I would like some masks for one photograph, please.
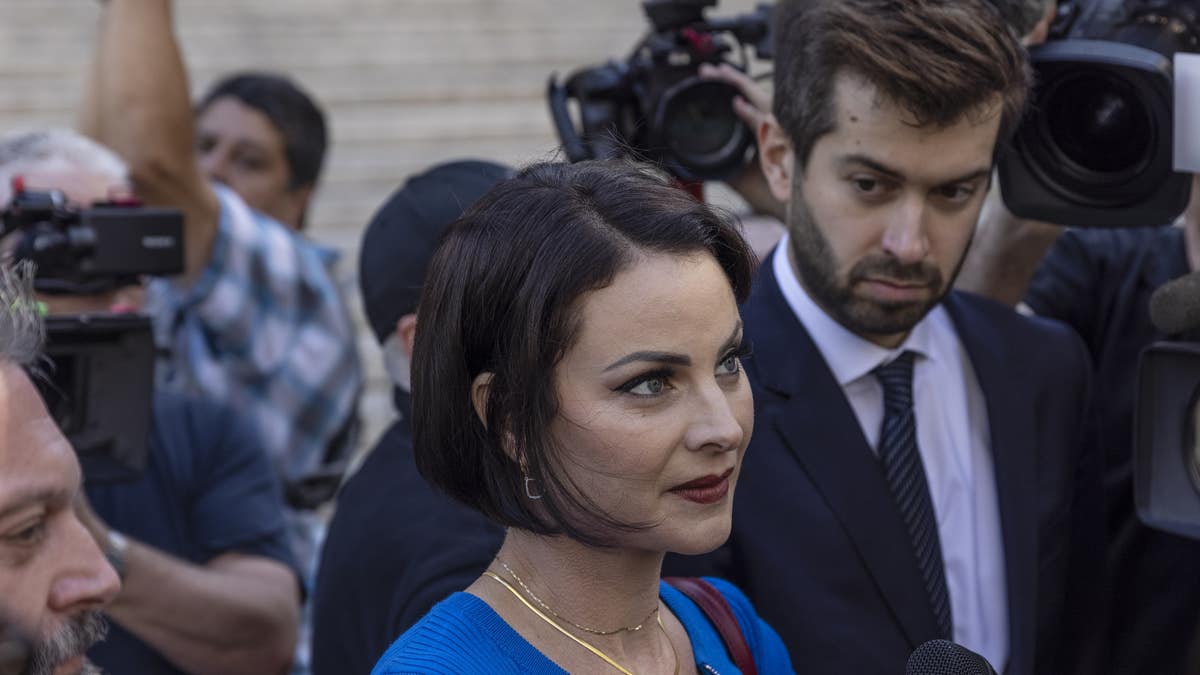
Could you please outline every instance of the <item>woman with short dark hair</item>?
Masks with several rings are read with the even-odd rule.
[[[421,302],[413,365],[413,429],[417,464],[426,479],[509,529],[503,545],[487,571],[464,592],[450,596],[395,642],[376,667],[374,673],[742,672],[751,656],[761,673],[791,672],[787,651],[738,590],[723,581],[709,580],[708,591],[732,611],[729,620],[713,619],[686,595],[659,580],[664,553],[698,554],[717,548],[729,535],[734,487],[753,424],[752,394],[739,363],[744,355],[737,304],[749,290],[753,256],[731,222],[642,166],[619,162],[534,165],[490,191],[450,228],[429,269]]]

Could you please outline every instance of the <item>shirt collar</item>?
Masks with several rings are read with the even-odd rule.
[[[918,357],[917,362],[924,360],[936,360],[937,346],[933,332],[941,323],[952,330],[945,308],[940,304],[919,321],[902,344],[893,349],[884,348],[859,336],[842,326],[815,303],[797,279],[788,258],[789,237],[786,233],[775,248],[772,260],[773,270],[785,299],[816,345],[839,384],[843,387],[869,374],[877,367],[892,360],[905,351],[913,351]]]

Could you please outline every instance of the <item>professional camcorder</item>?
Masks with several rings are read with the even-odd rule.
[[[50,361],[49,378],[35,378],[48,409],[78,453],[86,481],[93,483],[136,479],[144,468],[154,382],[155,349],[150,319],[142,314],[102,314],[48,316],[46,353]],[[0,216],[0,237],[12,262],[31,261],[36,265],[35,290],[52,295],[91,295],[138,283],[143,275],[179,274],[183,269],[183,217],[179,210],[146,208],[130,202],[77,209],[69,206],[60,191],[25,191],[19,179],[14,182],[14,198]]]
[[[89,295],[139,283],[142,276],[176,274],[182,271],[182,216],[179,210],[147,208],[132,202],[102,203],[87,209],[71,208],[60,191],[27,191],[19,178],[14,183],[14,197],[0,216],[0,238],[18,236],[12,252],[16,260],[29,260],[36,265],[35,287],[40,293]]]
[[[1134,494],[1139,516],[1146,524],[1172,533],[1200,540],[1200,272],[1193,272],[1163,285],[1151,295],[1150,314],[1156,328],[1171,339],[1154,343],[1142,351],[1139,364],[1135,414],[1134,463]]]
[[[578,70],[561,83],[552,75],[548,87],[549,109],[566,155],[570,161],[628,156],[654,161],[683,181],[692,182],[729,178],[746,164],[749,150],[754,144],[753,132],[734,114],[731,103],[737,92],[731,85],[699,78],[697,72],[700,64],[728,62],[745,71],[749,62],[747,50],[751,46],[758,58],[771,59],[771,7],[763,4],[749,14],[720,19],[706,18],[705,10],[716,5],[718,0],[646,0],[642,5],[652,28],[624,61],[614,61]],[[579,125],[571,118],[570,101],[578,103]]]
[[[1003,156],[998,167],[1002,193],[1009,210],[1021,217],[1074,226],[1112,226],[1159,225],[1171,222],[1187,206],[1191,177],[1174,170],[1173,151],[1177,73],[1173,72],[1172,57],[1179,52],[1200,52],[1200,6],[1193,0],[1064,0],[1046,43],[1030,51],[1037,78],[1031,113],[1018,130],[1012,150]]]

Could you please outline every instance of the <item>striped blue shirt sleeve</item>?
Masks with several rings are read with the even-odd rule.
[[[190,288],[168,279],[154,279],[147,288],[147,308],[155,322],[156,342],[162,356],[157,374],[165,385],[224,402],[252,418],[264,445],[285,480],[300,478],[319,468],[328,448],[353,417],[362,377],[356,351],[353,325],[333,275],[328,252],[265,215],[252,210],[230,189],[214,184],[221,206],[219,229],[208,264]]]

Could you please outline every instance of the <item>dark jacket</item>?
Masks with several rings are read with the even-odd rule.
[[[708,573],[728,578],[746,592],[765,620],[777,630],[788,647],[798,673],[899,673],[916,646],[940,636],[922,581],[905,526],[879,465],[839,384],[781,292],[770,264],[765,264],[743,309],[744,328],[755,353],[745,365],[755,393],[756,427],[737,486],[732,536],[724,547],[700,560],[670,560],[667,572]],[[1083,455],[1081,438],[1090,374],[1085,349],[1073,332],[1056,322],[1027,318],[988,300],[953,292],[944,300],[984,393],[990,430],[1007,580],[1010,646],[1007,674],[1070,673],[1101,618],[1096,601],[1103,574],[1103,539],[1099,457]]]
[[[312,672],[316,675],[366,675],[396,638],[445,597],[470,585],[484,571],[501,545],[503,530],[480,515],[434,489],[419,475],[413,459],[412,435],[406,419],[410,412],[409,397],[397,389],[397,409],[404,417],[389,429],[340,492],[324,546],[313,597]]]

